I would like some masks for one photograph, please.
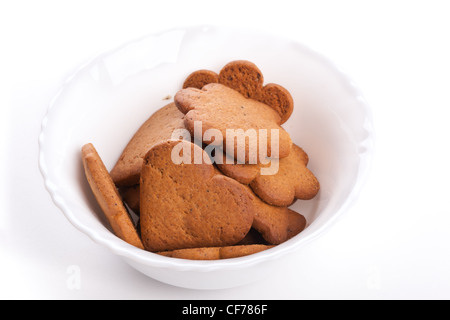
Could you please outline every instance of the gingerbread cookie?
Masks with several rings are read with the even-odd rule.
[[[201,248],[194,248],[180,249],[168,251],[157,252],[157,254],[162,255],[168,257],[183,259],[196,260],[216,260],[220,259],[220,247],[203,247]]]
[[[211,83],[217,83],[219,78],[218,74],[212,71],[202,69],[204,70],[199,70],[192,73],[188,76],[184,82],[183,87],[184,88],[182,89],[191,87],[194,88],[202,89],[204,85]]]
[[[221,70],[219,74],[219,83],[227,86],[239,92],[247,98],[256,99],[260,94],[261,88],[263,87],[264,79],[263,75],[259,68],[252,62],[244,60],[238,60],[227,63]]]
[[[252,225],[252,227],[242,240],[238,244],[279,244],[288,240],[302,231],[306,225],[306,220],[304,216],[286,207],[273,206],[266,203],[253,193],[250,187],[246,187],[249,195],[252,201],[254,215]],[[139,187],[128,189],[127,198],[124,198],[125,201],[129,200],[133,207],[139,207],[139,202],[135,203],[134,201],[139,201]],[[216,169],[214,175],[223,175]]]
[[[242,162],[249,163],[249,162],[258,163],[261,143],[266,144],[266,155],[270,157],[281,158],[288,156],[292,142],[288,133],[280,126],[281,120],[277,112],[263,103],[245,97],[235,90],[221,84],[211,83],[200,89],[191,88],[183,89],[177,92],[174,99],[176,105],[185,116],[185,127],[194,136],[196,125],[201,124],[203,143],[218,145],[222,144],[227,154],[233,154],[235,158]],[[211,140],[205,140],[205,131],[220,133]],[[245,133],[254,134],[254,139],[245,138]],[[277,140],[275,135],[272,139],[272,134],[278,135]]]
[[[263,251],[275,247],[271,245],[252,244],[254,245],[251,245],[228,246],[220,248],[220,255],[221,259],[226,259],[240,257],[245,256]]]
[[[274,246],[266,245],[260,245],[257,244],[253,245],[240,245],[234,246],[216,247],[212,247],[194,248],[173,250],[171,251],[158,252],[158,254],[169,257],[176,258],[195,260],[213,260],[235,258],[244,256],[252,254],[266,250],[271,248]]]
[[[288,90],[281,86],[277,84],[269,83],[263,87],[259,97],[256,99],[270,106],[277,111],[281,118],[281,124],[285,123],[290,117],[293,111],[294,105],[293,99]]]
[[[110,224],[114,233],[120,238],[130,244],[139,248],[144,249],[143,245],[134,226],[131,218],[128,212],[124,206],[121,198],[105,166],[93,145],[89,143],[82,147],[82,160],[86,177],[93,193],[97,201]]]
[[[293,144],[292,149],[288,157],[279,160],[273,159],[271,161],[278,161],[278,171],[274,174],[261,175],[261,169],[270,165],[268,164],[259,164],[255,165],[245,164],[227,164],[225,160],[223,164],[216,164],[222,173],[237,180],[242,183],[248,184],[257,195],[263,200],[271,205],[280,206],[290,206],[296,199],[309,200],[316,196],[320,188],[320,184],[312,172],[307,168],[308,160],[308,155],[297,145]],[[275,166],[272,162],[271,166]]]
[[[252,197],[255,214],[252,227],[259,232],[267,243],[275,245],[280,244],[292,238],[304,230],[307,221],[304,216],[286,207],[279,207],[270,205],[261,200],[260,198],[255,195]]]
[[[140,215],[140,186],[138,183],[137,185],[129,187],[120,187],[118,191],[121,196],[123,200],[128,206],[136,215]]]
[[[151,115],[149,119],[143,123],[124,149],[119,159],[113,168],[110,173],[112,178],[116,185],[120,187],[129,186],[133,186],[139,184],[140,174],[144,157],[147,151],[155,144],[161,141],[171,138],[174,130],[179,129],[184,129],[184,116],[177,108],[174,103],[170,103]]]
[[[140,193],[140,216],[142,240],[146,249],[153,252],[164,251],[186,248],[233,245],[242,240],[248,232],[252,225],[254,213],[252,199],[246,187],[235,180],[222,175],[216,175],[215,170],[207,155],[199,146],[187,141],[180,141],[168,140],[154,145],[145,156],[141,174]],[[176,158],[181,153],[184,159],[181,164]],[[194,156],[199,154],[201,157],[199,162]]]
[[[260,244],[268,244],[268,243],[256,229],[252,226],[252,227],[245,237],[238,243],[237,244],[237,245],[241,245]]]
[[[268,105],[278,113],[281,119],[281,124],[285,123],[291,115],[294,107],[294,103],[289,91],[280,85],[271,83],[263,86],[264,80],[263,74],[255,64],[249,61],[243,60],[237,60],[231,62],[224,66],[218,76],[215,72],[207,70],[201,70],[194,72],[186,78],[183,88],[192,87],[200,89],[208,83],[220,83],[238,91],[245,97],[257,100]]]

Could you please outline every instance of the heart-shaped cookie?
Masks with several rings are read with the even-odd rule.
[[[217,175],[214,167],[202,148],[188,141],[167,140],[153,146],[146,154],[141,172],[140,194],[140,217],[142,241],[146,250],[155,252],[188,248],[221,246],[234,245],[244,238],[250,229],[253,222],[254,208],[251,195],[245,186],[234,180],[222,175]],[[183,162],[179,161],[182,156]]]
[[[279,244],[288,240],[302,231],[306,225],[306,220],[304,216],[286,207],[282,207],[270,205],[263,201],[253,193],[250,187],[246,187],[252,200],[254,215],[252,227],[244,238],[238,244],[242,245],[247,244]],[[139,202],[140,190],[139,185],[137,187],[129,188],[124,194],[128,197],[124,197],[124,201],[130,201],[126,203],[133,208],[139,207]],[[219,171],[215,169],[215,175],[222,175]]]

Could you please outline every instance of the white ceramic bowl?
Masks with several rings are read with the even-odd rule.
[[[302,254],[297,250],[330,227],[357,197],[369,167],[372,154],[373,134],[370,111],[360,93],[349,79],[323,56],[292,40],[251,30],[206,26],[176,29],[138,39],[99,56],[77,70],[63,85],[58,95],[54,98],[42,124],[39,164],[47,188],[56,204],[75,227],[146,275],[173,285],[190,288],[209,289],[232,287],[253,281],[276,269],[280,257],[289,254]],[[291,135],[294,142],[304,148],[310,157],[309,167],[321,182],[321,190],[314,200],[296,202],[292,208],[305,215],[308,221],[307,228],[294,238],[272,249],[245,257],[216,261],[196,261],[168,258],[132,247],[115,236],[111,231],[91,192],[84,176],[79,150],[84,143],[92,142],[109,170],[114,165],[123,149],[138,127],[155,111],[170,101],[190,72],[200,69],[218,70],[228,62],[237,59],[251,60],[262,70],[266,83],[277,83],[287,88],[294,98],[295,106],[292,116],[284,126]]]

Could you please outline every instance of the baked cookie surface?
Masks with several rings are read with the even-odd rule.
[[[82,160],[86,177],[93,193],[98,203],[109,222],[115,234],[120,238],[130,244],[139,248],[144,249],[143,245],[139,237],[136,229],[128,212],[124,206],[121,198],[104,164],[93,145],[89,143],[82,147]]]
[[[201,89],[189,88],[178,91],[174,99],[176,105],[185,116],[185,127],[194,136],[196,123],[201,125],[203,142],[207,144],[223,145],[223,151],[244,163],[257,163],[259,158],[259,149],[260,143],[264,143],[267,149],[265,155],[278,158],[283,158],[289,155],[292,142],[290,136],[280,125],[281,120],[277,112],[265,104],[245,97],[235,90],[221,84],[213,83],[205,86]],[[217,130],[222,137],[217,137],[212,141],[205,140],[204,135],[207,130]],[[229,133],[253,134],[256,139],[252,142],[249,138],[239,139]],[[272,134],[277,134],[279,139],[272,138]],[[233,138],[228,141],[227,136]]]
[[[305,151],[293,143],[291,152],[287,157],[280,159],[272,159],[270,160],[279,163],[275,166],[272,164],[258,164],[254,165],[248,164],[227,164],[226,160],[221,164],[216,165],[222,173],[244,184],[249,185],[252,189],[261,199],[269,204],[277,206],[290,206],[296,199],[309,200],[315,197],[320,189],[319,181],[307,167],[309,158]],[[272,174],[261,174],[261,169],[269,166],[277,167],[277,171]]]
[[[160,143],[152,147],[145,157],[141,175],[140,192],[140,216],[142,240],[146,249],[153,252],[199,247],[204,247],[234,245],[245,237],[252,225],[254,213],[252,199],[245,186],[230,178],[221,175],[217,175],[214,166],[207,160],[201,163],[194,162],[195,153],[208,157],[200,147],[190,142],[169,140]],[[182,163],[178,164],[174,163],[172,153],[176,146],[183,146],[183,151],[190,150],[191,164]]]
[[[174,103],[170,103],[157,111],[146,120],[136,132],[123,151],[120,157],[110,173],[112,178],[116,185],[121,187],[139,185],[140,174],[144,157],[147,151],[155,144],[161,141],[171,139],[174,130],[179,129],[184,129],[184,115],[177,108]]]
[[[245,256],[266,250],[271,248],[274,246],[266,245],[261,245],[257,244],[255,245],[242,245],[219,247],[210,247],[196,248],[182,249],[170,251],[158,252],[158,254],[169,257],[176,258],[194,260],[210,260],[227,259],[241,257]]]
[[[191,87],[194,88],[202,89],[204,85],[211,83],[218,83],[218,81],[219,75],[213,71],[207,70],[202,69],[202,70],[195,71],[190,74],[185,80],[183,84],[183,89]]]
[[[183,88],[192,87],[202,89],[207,83],[219,83],[229,87],[237,91],[247,98],[255,99],[268,105],[278,113],[281,119],[281,124],[285,123],[289,118],[293,112],[294,104],[293,98],[287,89],[278,84],[271,83],[264,85],[264,78],[260,69],[252,62],[245,60],[236,60],[228,63],[221,69],[219,74],[209,70],[199,70],[192,73],[186,78]]]

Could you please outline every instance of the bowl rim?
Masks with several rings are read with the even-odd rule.
[[[61,84],[60,88],[55,95],[49,102],[46,113],[41,123],[41,129],[38,140],[39,148],[38,162],[40,171],[43,178],[45,187],[49,193],[54,204],[58,207],[73,226],[97,243],[107,248],[113,253],[130,261],[152,267],[185,271],[209,272],[224,269],[239,269],[275,259],[297,250],[300,246],[305,245],[320,236],[340,218],[356,201],[357,197],[367,180],[371,169],[375,150],[375,133],[371,108],[362,94],[360,90],[347,74],[340,69],[336,64],[322,54],[294,39],[253,28],[241,28],[217,25],[191,25],[176,27],[145,35],[128,41],[116,47],[96,55],[75,69]],[[360,160],[357,177],[354,185],[343,204],[325,223],[309,235],[299,238],[295,237],[283,243],[264,251],[243,257],[219,260],[191,260],[166,257],[134,247],[117,237],[103,237],[102,233],[82,223],[73,212],[58,189],[57,185],[52,182],[49,176],[44,149],[46,138],[46,130],[49,118],[56,103],[66,87],[77,75],[99,59],[115,51],[146,38],[161,35],[165,33],[180,30],[191,30],[213,28],[236,30],[273,36],[298,44],[312,53],[318,58],[350,87],[359,104],[364,110],[365,119],[364,128],[370,134],[364,139],[365,152],[359,154]]]

